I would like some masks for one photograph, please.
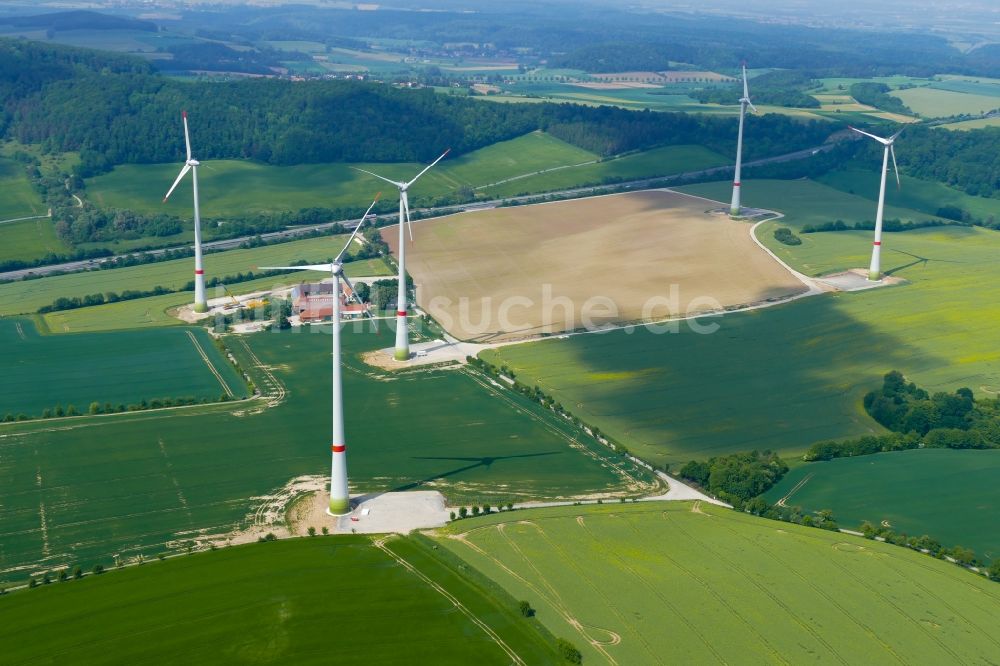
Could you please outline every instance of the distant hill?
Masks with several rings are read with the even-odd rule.
[[[182,82],[159,75],[147,61],[133,57],[22,40],[0,39],[0,128],[6,136],[27,143],[44,144],[56,151],[81,151],[83,177],[101,172],[116,164],[172,161],[184,152],[179,113],[186,109],[192,113],[192,131],[201,158],[249,158],[272,164],[428,161],[450,146],[457,155],[541,129],[565,141],[605,156],[662,145],[696,142],[718,150],[729,150],[735,133],[735,119],[675,113],[634,112],[616,108],[560,104],[492,104],[424,89],[400,89],[387,84],[346,81],[292,81],[267,78],[227,82]],[[762,156],[817,145],[832,131],[829,123],[795,121],[783,116],[760,117],[755,141],[748,154]]]
[[[130,30],[152,32],[158,31],[158,26],[154,23],[148,21],[85,10],[56,12],[24,16],[0,17],[0,26],[7,25],[18,28],[40,29],[60,31],[77,30]]]

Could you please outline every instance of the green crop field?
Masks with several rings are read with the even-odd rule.
[[[81,412],[86,412],[91,402],[118,404],[138,404],[142,399],[191,397],[216,399],[223,393],[246,397],[246,386],[231,364],[223,358],[202,328],[169,329],[139,333],[123,332],[58,336],[41,336],[29,319],[1,319],[0,326],[0,360],[4,369],[4,380],[0,387],[0,415],[23,413],[40,417],[42,409],[73,405]]]
[[[309,207],[367,206],[376,191],[386,191],[386,210],[392,210],[393,194],[385,190],[386,184],[340,163],[302,165],[281,167],[236,160],[209,161],[199,173],[202,214],[207,217],[222,217],[250,212],[293,210]],[[446,160],[422,178],[411,194],[411,206],[425,205],[434,197],[452,193],[463,186],[477,187],[503,179],[555,167],[597,159],[595,155],[540,132],[534,132],[512,140],[498,143],[465,155]],[[182,185],[167,204],[161,204],[163,195],[176,175],[177,165],[173,164],[121,165],[110,173],[88,180],[88,196],[99,205],[150,212],[167,212],[186,218],[190,216],[190,185]],[[424,167],[420,164],[393,163],[389,164],[359,164],[355,166],[395,179],[411,179]]]
[[[470,582],[465,574],[447,565],[413,539],[395,538],[379,549],[368,537],[339,536],[255,544],[177,558],[13,594],[0,605],[0,637],[7,663],[49,662],[68,659],[76,663],[105,662],[113,650],[114,660],[133,663],[161,661],[181,655],[198,663],[285,663],[398,664],[402,654],[409,663],[509,665],[513,653],[529,664],[556,663],[554,645],[530,622],[519,616],[513,600],[500,599]]]
[[[956,115],[985,113],[1000,107],[1000,96],[977,94],[938,89],[937,87],[918,87],[891,92],[892,95],[902,100],[910,109],[924,117],[930,118],[947,117]]]
[[[193,279],[194,258],[192,257],[114,269],[74,273],[26,281],[19,281],[0,285],[0,315],[31,313],[61,297],[81,297],[89,294],[138,290],[150,290],[157,286],[175,289],[181,288]],[[328,261],[346,242],[346,236],[326,236],[255,248],[230,250],[206,255],[204,261],[206,278],[231,276],[256,270],[258,266],[285,265],[304,260],[309,262]],[[391,274],[383,261],[370,261],[345,263],[345,273],[350,277]],[[317,277],[311,273],[297,273],[294,277],[278,276],[268,279],[271,284],[292,284]],[[224,292],[215,295],[224,296]]]
[[[932,218],[942,206],[955,206],[969,213],[974,217],[983,220],[991,218],[1000,219],[1000,199],[974,196],[937,182],[902,176],[902,186],[898,189],[887,187],[887,200],[895,205],[926,213],[925,218]],[[856,169],[846,170],[828,172],[817,179],[820,183],[851,194],[856,194],[877,203],[879,184],[879,172]]]
[[[744,179],[742,187],[743,204],[778,211],[785,215],[780,224],[797,230],[806,225],[818,225],[840,219],[850,224],[860,221],[873,221],[876,213],[876,203],[866,197],[869,191],[852,170],[847,176],[832,176],[833,182],[848,189],[853,188],[856,177],[859,181],[855,192],[845,191],[811,180],[770,180]],[[911,197],[920,202],[926,201],[914,193],[903,194],[902,190],[887,187],[885,219],[901,219],[905,222],[935,219],[934,214],[906,208],[906,197]],[[729,181],[716,181],[675,188],[680,191],[718,201],[730,201],[732,185]],[[919,181],[920,186],[927,185],[926,181]],[[878,186],[877,171],[874,177]]]
[[[145,298],[122,301],[108,304],[48,313],[35,316],[42,320],[38,325],[48,333],[74,333],[119,330],[184,325],[183,321],[171,315],[169,311],[193,302],[193,292],[180,292]],[[235,288],[249,283],[240,283],[234,286],[234,293],[238,293]],[[267,278],[268,286],[274,283],[274,278]],[[210,288],[209,298],[216,296]]]
[[[863,292],[819,295],[771,308],[701,320],[701,324],[718,324],[718,331],[704,336],[682,322],[674,333],[657,334],[643,328],[511,346],[482,353],[485,359],[510,365],[524,382],[537,384],[574,412],[651,461],[675,463],[733,451],[771,448],[795,454],[817,441],[883,431],[861,408],[863,393],[879,386],[883,373],[896,368],[930,391],[1000,386],[1000,354],[992,336],[1000,316],[1000,268],[994,258],[1000,249],[1000,233],[979,228],[951,227],[885,234],[883,250],[883,269],[909,281],[906,285]],[[871,232],[802,234],[803,244],[792,248],[774,241],[772,231],[778,225],[792,226],[839,218],[854,223],[852,209],[867,214],[871,202],[807,181],[784,181],[770,193],[762,181],[745,181],[744,202],[788,211],[789,218],[761,226],[757,235],[777,254],[807,275],[868,265]],[[720,197],[729,187],[723,184],[680,188],[691,193]],[[823,196],[812,201],[808,195],[817,191]]]
[[[789,506],[800,506],[809,511],[831,509],[842,526],[856,529],[865,519],[876,526],[886,520],[895,531],[913,536],[928,534],[948,546],[960,545],[971,548],[988,560],[1000,557],[1000,527],[996,519],[1000,506],[1000,451],[924,449],[854,457],[803,465],[793,470],[764,496],[772,504],[785,496]]]
[[[258,509],[291,500],[282,490],[296,476],[329,474],[329,337],[320,327],[224,338],[267,400],[125,415],[86,417],[53,424],[41,422],[3,426],[0,500],[5,515],[0,527],[0,580],[23,580],[25,567],[109,563],[114,552],[126,557],[182,548],[206,534],[225,534],[252,521]],[[612,454],[563,419],[462,369],[428,369],[400,374],[380,372],[358,360],[361,352],[393,345],[393,327],[382,324],[377,335],[346,328],[344,388],[352,491],[359,492],[413,488],[442,490],[453,502],[478,503],[563,498],[600,493],[613,495],[650,492],[657,486],[649,473]],[[184,330],[168,328],[157,331],[138,331],[131,340],[157,339],[152,334],[186,336]],[[73,341],[85,334],[48,337]]]
[[[1000,610],[1000,586],[974,574],[910,550],[843,534],[761,519],[714,506],[661,502],[595,507],[566,507],[520,511],[454,523],[436,540],[503,586],[512,596],[529,601],[540,620],[553,634],[570,638],[584,651],[584,664],[828,663],[989,663],[1000,650],[994,626]]]

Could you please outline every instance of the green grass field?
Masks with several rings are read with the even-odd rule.
[[[994,628],[1000,609],[1000,586],[957,567],[905,549],[847,535],[762,519],[712,506],[662,502],[594,507],[564,507],[517,512],[453,523],[437,541],[537,609],[537,617],[553,634],[570,637],[584,651],[584,664],[833,663],[989,663],[1000,649]]]
[[[295,210],[308,207],[368,206],[376,191],[385,191],[387,211],[392,209],[393,194],[385,189],[386,183],[351,169],[351,165],[336,163],[278,167],[237,160],[209,161],[199,174],[202,215],[220,217],[249,212]],[[411,206],[426,205],[434,197],[452,193],[464,186],[478,187],[503,179],[554,167],[594,160],[597,156],[540,132],[534,132],[512,140],[498,143],[468,154],[445,160],[423,177],[411,193]],[[191,198],[189,185],[183,184],[167,204],[161,204],[163,195],[176,175],[177,165],[173,164],[119,166],[110,173],[88,180],[87,195],[99,205],[150,212],[164,211],[186,218],[190,216]],[[424,164],[359,164],[355,166],[395,179],[407,179],[417,175]]]
[[[946,124],[939,126],[946,129],[961,131],[986,128],[987,127],[996,127],[1000,126],[1000,116],[972,120]]]
[[[61,297],[73,297],[112,291],[119,293],[127,289],[150,290],[157,286],[175,289],[181,288],[193,279],[193,257],[114,269],[75,273],[9,283],[0,285],[0,315],[31,313]],[[347,239],[343,236],[326,236],[255,248],[231,250],[205,255],[204,264],[207,278],[230,276],[251,271],[260,266],[277,265],[289,265],[293,262],[303,260],[311,262],[329,261]],[[377,260],[345,263],[345,273],[350,277],[391,274],[383,262]],[[298,273],[294,277],[282,276],[267,279],[268,285],[289,284],[316,278],[312,273]],[[209,297],[224,296],[224,292],[216,294],[209,293]]]
[[[427,548],[409,538],[390,539],[384,551],[363,536],[339,536],[255,544],[177,558],[13,594],[0,605],[0,635],[7,663],[72,661],[78,663],[104,662],[112,652],[117,662],[162,661],[181,656],[199,663],[302,663],[397,664],[403,654],[409,663],[464,664],[510,664],[511,658],[504,647],[531,665],[556,663],[555,647],[532,623],[519,616],[512,600],[500,599],[471,583],[462,572],[446,565]],[[489,627],[504,646],[477,624],[472,617]],[[397,557],[412,565],[431,582],[405,567]],[[432,586],[440,585],[461,607]]]
[[[0,224],[0,261],[17,260],[29,261],[41,258],[49,254],[62,254],[70,252],[71,248],[57,237],[53,223],[50,218],[45,217],[36,219],[8,222]]]
[[[279,491],[295,476],[329,474],[329,336],[319,327],[225,338],[230,348],[275,406],[257,402],[105,417],[88,417],[62,422],[55,428],[48,421],[3,427],[0,500],[5,516],[0,526],[0,580],[23,580],[26,567],[108,563],[115,552],[125,557],[183,548],[204,534],[223,534],[253,521],[256,509],[292,499]],[[378,335],[345,329],[345,398],[352,492],[418,488],[442,490],[452,501],[469,504],[560,498],[599,493],[614,495],[652,491],[656,486],[649,474],[616,456],[556,416],[461,369],[432,369],[389,375],[360,362],[360,352],[393,345],[393,327],[382,324]],[[137,332],[135,340],[152,339],[152,334],[187,335],[181,329]]]
[[[542,192],[602,183],[609,179],[636,179],[668,175],[726,165],[729,159],[701,146],[678,145],[662,147],[613,159],[536,174],[483,188],[484,193],[492,197],[512,196],[525,193]]]
[[[677,463],[733,451],[771,448],[795,454],[818,440],[844,438],[882,430],[861,408],[863,393],[879,386],[883,373],[896,368],[930,391],[1000,386],[1000,353],[991,340],[1000,314],[1000,269],[994,259],[1000,248],[1000,233],[977,228],[944,228],[885,234],[882,266],[910,284],[873,291],[822,295],[771,308],[701,321],[719,325],[717,332],[702,336],[682,322],[677,333],[656,334],[643,328],[511,346],[482,353],[485,359],[510,365],[524,383],[535,383],[580,416],[651,461]],[[745,181],[744,203],[765,206],[789,212],[786,219],[763,226],[757,234],[777,254],[802,272],[814,275],[868,264],[871,232],[802,234],[803,245],[791,248],[773,240],[772,228],[840,218],[853,223],[852,209],[866,216],[871,202],[807,181],[785,181],[769,193],[761,181]],[[723,197],[727,184],[680,188],[691,193]],[[822,201],[809,196],[820,191]]]
[[[8,222],[20,218],[46,215],[47,210],[39,196],[32,188],[22,166],[13,160],[0,158],[0,262],[13,259],[30,260],[42,257],[49,253],[63,253],[70,248],[56,237],[54,225],[50,219],[46,218]]]
[[[978,114],[985,113],[1000,107],[1000,96],[977,94],[941,89],[934,87],[918,87],[891,92],[892,95],[902,100],[910,109],[926,118],[936,118],[967,114]]]
[[[1000,558],[1000,527],[995,519],[1000,507],[1000,450],[964,451],[941,449],[925,449],[855,457],[808,464],[796,468],[764,496],[773,503],[789,494],[785,503],[812,511],[831,509],[842,526],[855,529],[866,519],[876,526],[886,520],[895,531],[913,536],[928,534],[948,546],[960,545],[971,548],[987,559]]]
[[[0,179],[4,183],[0,191],[0,220],[46,214],[46,208],[37,193],[33,190],[22,165],[12,160],[0,158]]]
[[[4,369],[4,381],[0,386],[0,415],[23,413],[40,417],[42,409],[74,405],[79,412],[86,412],[91,402],[119,404],[138,404],[142,399],[191,397],[216,399],[224,393],[240,398],[247,396],[246,385],[232,366],[219,352],[203,329],[194,328],[157,330],[140,333],[122,332],[60,336],[41,336],[29,319],[1,319],[0,326],[0,360]]]
[[[501,197],[602,183],[609,179],[630,179],[668,175],[727,164],[729,159],[700,146],[667,146],[603,161],[595,155],[537,131],[519,138],[493,145],[453,159],[447,159],[422,179],[410,197],[414,207],[431,203],[434,197],[448,194],[469,186],[486,197]],[[328,164],[276,167],[241,161],[212,161],[213,171],[200,171],[203,214],[207,217],[267,210],[292,210],[312,206],[365,206],[375,191],[384,190],[383,182],[352,170],[348,164]],[[182,217],[189,216],[190,196],[183,193],[164,205],[158,182],[170,182],[175,170],[175,165],[126,165],[88,181],[88,196],[99,205],[147,211],[165,210]],[[421,164],[363,164],[358,166],[392,178],[405,178],[420,172]]]
[[[926,213],[925,218],[933,218],[940,207],[955,206],[970,213],[973,217],[983,220],[990,218],[1000,219],[1000,200],[969,195],[961,191],[937,182],[902,176],[902,185],[899,189],[887,187],[887,200],[898,206]],[[851,194],[856,194],[877,203],[879,185],[879,174],[875,171],[854,169],[828,172],[817,179],[820,183]]]

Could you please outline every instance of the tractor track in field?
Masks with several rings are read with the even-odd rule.
[[[414,566],[404,558],[389,549],[385,544],[386,540],[391,537],[383,537],[378,539],[373,539],[373,544],[413,574],[422,580],[433,589],[450,601],[454,606],[487,634],[511,659],[513,664],[526,666],[526,662],[488,625],[480,619],[473,613],[453,595]]]
[[[686,537],[689,543],[698,543],[708,550],[712,551],[716,558],[725,563],[733,570],[741,573],[743,577],[769,598],[779,607],[797,624],[808,633],[822,645],[827,648],[836,659],[844,665],[848,663],[820,634],[797,614],[784,602],[765,585],[756,580],[734,562],[717,551],[707,546],[704,542],[695,540],[680,524],[681,521],[671,521],[678,531]],[[777,658],[789,663],[782,658],[780,653],[761,636],[761,640],[772,650]],[[669,520],[667,513],[663,512],[662,517]],[[630,523],[631,528],[638,533],[638,529]],[[746,622],[738,613],[736,615]],[[728,603],[723,602],[728,608]],[[729,609],[736,614],[734,609]],[[700,579],[696,579],[704,584]]]
[[[779,565],[782,570],[789,572],[832,606],[843,616],[848,619],[867,636],[882,647],[886,652],[890,654],[901,664],[908,663],[888,643],[884,641],[872,630],[853,616],[850,611],[837,601],[820,587],[816,585],[812,578],[798,571],[772,551],[760,549],[760,552],[764,553]],[[737,530],[731,528],[723,521],[723,525],[732,533],[748,544],[751,548],[758,549],[759,545],[748,537]],[[834,650],[832,654],[837,654]]]
[[[270,395],[261,395],[265,400],[268,407],[274,407],[283,402],[287,395],[287,391],[284,385],[261,360],[241,337],[236,338],[239,343],[256,368],[267,378],[268,388],[274,392]]]
[[[808,482],[814,475],[814,473],[809,473],[800,480],[794,487],[790,489],[788,493],[776,502],[777,506],[785,507],[787,506],[786,502]]]
[[[208,368],[218,381],[229,398],[233,398],[234,394],[232,390],[225,381],[204,350],[191,330],[185,332],[186,333],[200,356]]]
[[[495,529],[511,548],[538,577],[538,585],[516,572],[496,557],[468,539],[469,532],[449,536],[489,560],[514,579],[519,581],[552,606],[562,617],[564,621],[572,627],[596,650],[605,657],[610,664],[617,665],[617,660],[604,649],[604,645],[618,645],[621,641],[621,635],[608,629],[590,626],[589,628],[607,633],[611,637],[610,641],[600,641],[590,636],[586,630],[589,626],[583,624],[571,613],[558,592],[546,579],[531,561],[505,532],[505,523],[496,524],[476,529]],[[528,521],[518,521],[521,523],[537,527],[535,523]]]

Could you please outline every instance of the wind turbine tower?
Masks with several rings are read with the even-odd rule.
[[[199,200],[197,168],[200,164],[197,160],[193,159],[187,119],[187,112],[182,111],[186,149],[186,161],[178,176],[162,201],[165,203],[174,190],[189,170],[192,175],[194,210],[195,273],[195,291],[194,312],[203,313],[208,310],[205,291],[204,271],[202,257]]]
[[[745,61],[742,66],[743,91],[743,95],[740,100],[740,110],[737,151],[730,216],[737,217],[741,214],[741,176],[742,152],[744,125],[744,120],[748,106],[755,114],[757,111],[749,97],[746,67]]]
[[[404,220],[411,242],[413,241],[408,202],[408,190],[419,178],[447,155],[450,149],[448,149],[415,177],[407,182],[400,182],[394,181],[369,171],[352,167],[356,170],[378,178],[397,187],[400,196],[399,215],[398,286],[396,328],[396,337],[394,357],[398,361],[405,361],[409,359],[409,353],[407,319],[407,299],[405,269],[405,257]]]
[[[332,263],[316,265],[269,267],[261,267],[268,270],[300,270],[329,272],[332,277],[332,364],[331,368],[332,386],[331,478],[328,512],[332,515],[343,515],[350,512],[350,502],[347,471],[341,367],[340,321],[341,313],[341,280],[347,285],[353,296],[356,292],[349,279],[343,273],[342,258],[361,229],[368,214],[379,199],[378,195],[358,224],[348,241]]]
[[[875,232],[872,255],[868,276],[869,281],[876,282],[881,280],[880,265],[880,252],[882,240],[882,234],[884,207],[888,162],[891,155],[898,188],[900,184],[900,180],[894,152],[894,142],[903,130],[896,133],[887,139],[863,131],[851,126],[852,130],[877,141],[884,146],[884,152],[875,226]]]

